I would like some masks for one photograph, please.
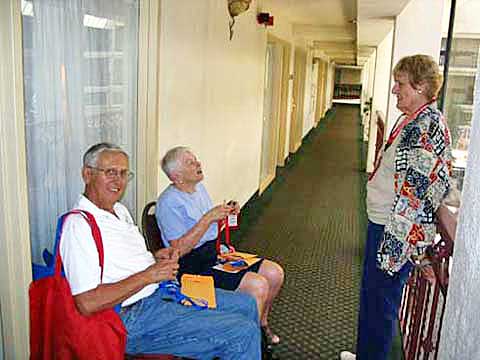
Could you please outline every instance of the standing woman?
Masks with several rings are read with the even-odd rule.
[[[395,82],[391,92],[397,97],[397,107],[403,113],[394,126],[367,184],[367,202],[368,228],[361,287],[357,345],[357,356],[344,350],[340,355],[341,360],[386,360],[389,354],[396,327],[403,288],[413,267],[426,265],[425,249],[433,243],[436,232],[435,213],[450,189],[451,161],[451,147],[449,130],[441,112],[434,105],[442,80],[438,66],[430,56],[415,55],[402,58],[395,67],[393,73]]]

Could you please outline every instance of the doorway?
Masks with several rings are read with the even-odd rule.
[[[300,148],[302,140],[303,130],[304,106],[306,60],[307,56],[306,51],[297,46],[295,49],[293,89],[292,109],[290,127],[290,134],[289,149],[290,153],[295,153]]]
[[[260,177],[259,193],[261,194],[275,178],[277,161],[278,135],[279,131],[278,120],[280,100],[282,65],[282,48],[273,42],[269,41],[266,48],[265,61],[264,96],[262,142]]]

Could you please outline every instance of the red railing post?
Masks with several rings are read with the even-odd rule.
[[[450,210],[443,209],[437,213],[439,222],[437,227],[440,238],[432,248],[429,255],[435,275],[435,281],[429,282],[422,274],[418,268],[414,269],[409,280],[405,286],[399,316],[405,360],[425,359],[423,360],[437,359],[440,336],[445,308],[449,276],[449,260],[452,255],[456,223],[456,218]],[[441,298],[442,304],[438,306]]]

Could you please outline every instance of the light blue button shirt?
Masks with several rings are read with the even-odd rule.
[[[170,185],[162,192],[157,201],[155,214],[162,236],[162,241],[166,247],[170,247],[170,241],[178,239],[190,230],[201,218],[206,213],[214,206],[203,184],[196,184],[195,193],[189,193],[178,190],[175,186]],[[216,239],[218,232],[217,223],[213,222],[209,227],[196,246],[196,248],[202,245],[206,242]]]

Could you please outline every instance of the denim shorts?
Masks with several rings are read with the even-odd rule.
[[[198,359],[210,359],[217,357],[223,359],[252,360],[261,359],[259,319],[256,302],[253,297],[247,294],[216,289],[217,309],[197,310],[191,307],[164,300],[160,291],[156,291],[151,295],[120,311],[120,316],[128,332],[126,353],[131,354],[173,354],[179,356]]]

